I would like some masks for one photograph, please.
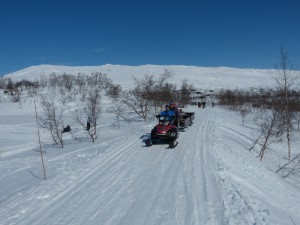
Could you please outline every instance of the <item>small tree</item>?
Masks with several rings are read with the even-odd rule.
[[[179,102],[183,105],[185,105],[189,103],[191,99],[191,95],[193,88],[194,90],[193,85],[189,84],[188,85],[188,80],[186,79],[185,78],[182,82],[180,89],[178,102]]]
[[[76,110],[73,111],[73,119],[83,127],[86,127],[86,118],[90,116],[91,122],[91,129],[87,130],[89,135],[91,138],[93,142],[97,139],[97,129],[98,121],[100,118],[102,113],[101,102],[101,96],[100,91],[96,88],[88,92],[88,96],[83,104],[83,106],[79,105]],[[85,119],[82,117],[85,116]]]
[[[146,122],[151,118],[152,120],[153,112],[156,114],[157,107],[161,106],[165,103],[173,99],[176,99],[174,92],[177,87],[171,84],[167,83],[167,79],[171,78],[172,72],[168,70],[164,70],[164,74],[161,74],[158,81],[154,80],[154,75],[145,75],[143,79],[139,80],[134,78],[135,83],[135,87],[130,90],[124,90],[119,86],[114,85],[111,83],[108,85],[106,94],[115,102],[122,104],[117,107],[119,108],[114,108],[115,112],[119,113],[124,112],[123,108],[120,112],[121,105],[125,105],[128,109],[133,111],[141,118]]]
[[[281,140],[283,129],[282,117],[281,113],[275,110],[271,110],[271,112],[265,111],[259,123],[258,124],[260,128],[260,133],[262,134],[258,135],[263,138],[262,142],[262,146],[259,155],[261,161],[268,146],[273,143]]]
[[[240,114],[242,118],[243,127],[245,124],[245,120],[248,114],[249,115],[251,112],[251,108],[248,106],[244,104],[245,105],[240,106],[239,109]]]
[[[55,104],[53,100],[50,100],[43,97],[41,103],[42,108],[44,112],[43,111],[43,115],[40,118],[41,125],[47,129],[50,133],[53,140],[55,144],[60,145],[63,149],[64,145],[62,135],[60,128],[60,125],[63,124],[63,115],[64,109],[62,106],[60,107]]]
[[[119,104],[126,105],[128,109],[132,110],[140,117],[145,121],[147,121],[149,112],[150,105],[151,105],[153,89],[152,86],[152,81],[153,81],[151,77],[145,76],[145,80],[138,80],[134,77],[135,83],[136,85],[134,89],[128,90],[122,90],[121,86],[110,85],[106,93],[112,100],[119,103]],[[121,111],[116,110],[119,112]]]
[[[127,122],[128,124],[132,121],[131,120],[127,113],[128,111],[128,107],[127,109],[126,105],[122,104],[119,102],[115,102],[115,104],[108,109],[108,112],[115,114],[117,118],[117,121],[116,121],[119,126],[120,120],[121,118],[122,120]]]
[[[300,174],[300,153],[298,154],[282,166],[274,173],[279,173],[277,172],[282,171],[282,177],[285,178],[293,175],[297,175]]]
[[[280,52],[279,63],[276,67],[276,73],[274,77],[275,81],[277,85],[277,88],[280,93],[284,97],[282,101],[284,106],[284,114],[283,118],[285,126],[287,140],[288,146],[288,156],[290,159],[291,155],[291,143],[292,121],[292,112],[290,109],[290,94],[294,85],[296,84],[296,82],[299,78],[299,74],[296,72],[291,64],[288,59],[288,53],[281,46]]]
[[[80,92],[85,91],[84,89],[86,82],[86,76],[79,73],[75,79],[75,83],[78,87]]]

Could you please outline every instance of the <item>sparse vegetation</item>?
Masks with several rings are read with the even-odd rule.
[[[194,87],[189,84],[187,80],[183,80],[179,91],[175,85],[169,82],[175,72],[165,69],[163,73],[159,75],[158,80],[154,79],[154,75],[147,75],[146,73],[142,79],[132,78],[136,85],[131,89],[124,89],[119,85],[113,84],[106,74],[98,73],[94,73],[90,75],[80,74],[75,75],[66,73],[59,75],[54,73],[49,76],[40,75],[39,81],[27,81],[29,80],[14,81],[9,78],[0,78],[0,88],[9,97],[12,102],[20,102],[23,95],[27,93],[29,97],[42,96],[41,105],[43,109],[43,115],[40,116],[41,125],[49,131],[55,144],[59,145],[63,148],[64,144],[61,133],[61,127],[64,121],[66,108],[68,103],[75,104],[75,108],[71,109],[72,119],[84,129],[86,126],[86,118],[90,117],[92,122],[91,129],[87,131],[93,142],[97,139],[97,128],[102,113],[101,102],[103,95],[109,96],[113,103],[109,111],[115,114],[118,121],[123,120],[127,122],[132,121],[129,115],[133,112],[145,121],[153,120],[155,114],[162,110],[162,106],[171,100],[174,100],[182,105],[188,104],[191,99],[191,91]],[[50,95],[59,96],[59,104],[50,99]],[[46,98],[41,92],[48,93]],[[78,136],[73,134],[71,136]]]
[[[286,137],[287,147],[287,155],[288,161],[275,172],[284,171],[284,177],[294,174],[300,171],[299,164],[299,154],[292,156],[291,148],[292,140],[292,134],[297,128],[299,132],[300,98],[299,82],[300,76],[299,71],[294,70],[288,59],[287,53],[282,47],[280,51],[279,63],[276,67],[276,72],[273,77],[276,85],[274,89],[258,89],[252,88],[249,90],[221,90],[218,95],[219,104],[225,106],[231,110],[239,111],[244,121],[248,111],[251,110],[256,112],[253,120],[259,128],[257,132],[258,137],[250,149],[253,149],[255,145],[259,144],[261,147],[258,157],[262,160],[267,149],[271,143],[282,141],[284,136]]]

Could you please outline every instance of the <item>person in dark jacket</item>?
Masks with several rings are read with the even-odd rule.
[[[61,133],[70,132],[71,130],[70,126],[68,124],[63,130]]]
[[[91,124],[91,120],[90,117],[88,117],[87,122],[87,129],[89,132]]]

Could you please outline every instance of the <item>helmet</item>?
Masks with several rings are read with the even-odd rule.
[[[170,105],[174,105],[174,101],[170,101],[169,104]]]
[[[165,109],[169,108],[171,107],[167,104],[166,106],[165,104]]]

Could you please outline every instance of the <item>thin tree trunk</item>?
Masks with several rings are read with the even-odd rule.
[[[40,137],[39,127],[38,122],[38,118],[37,114],[36,103],[34,99],[35,112],[36,116],[36,121],[37,125],[38,135],[40,150],[41,159],[42,163],[44,178],[46,181],[46,175],[44,163],[42,149]]]
[[[260,159],[261,162],[262,160],[264,155],[265,149],[266,151],[267,144],[269,137],[269,133],[268,131],[268,136],[266,138],[262,148],[259,155]]]

